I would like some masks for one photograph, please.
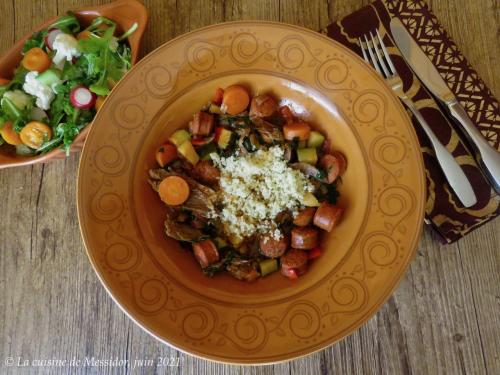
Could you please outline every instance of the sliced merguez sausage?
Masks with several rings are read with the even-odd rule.
[[[216,245],[210,240],[205,240],[203,241],[197,242],[192,245],[195,258],[197,259],[202,268],[205,268],[211,264],[217,262],[219,259],[219,254]]]
[[[252,117],[254,116],[264,118],[272,116],[278,109],[278,106],[275,100],[271,96],[267,94],[262,94],[264,95],[259,95],[254,97],[251,102],[249,115]]]
[[[284,276],[289,277],[290,275],[290,271],[293,270],[298,275],[302,275],[307,271],[308,263],[308,256],[306,252],[302,250],[295,249],[291,249],[291,250],[280,258],[281,268],[281,272]]]
[[[194,115],[193,120],[189,124],[191,134],[198,136],[207,136],[212,133],[213,128],[214,124],[214,118],[212,114],[205,112],[200,111]]]
[[[312,207],[311,207],[301,210],[295,218],[293,222],[296,225],[302,227],[310,225],[312,223],[316,208]]]
[[[334,182],[340,174],[341,169],[340,161],[334,156],[330,154],[326,154],[320,158],[319,163],[319,167],[325,171],[327,175],[327,182],[330,184]]]
[[[192,171],[193,177],[197,179],[204,184],[212,185],[217,183],[220,177],[220,172],[218,168],[213,165],[211,161],[205,160],[200,160],[194,167]]]
[[[339,175],[341,175],[342,176],[344,174],[347,167],[347,160],[345,156],[339,151],[335,151],[331,154],[335,157],[336,157],[339,162]]]
[[[319,230],[315,228],[311,227],[295,227],[291,232],[291,247],[298,249],[304,249],[308,250],[318,246],[319,240]]]
[[[283,255],[287,249],[289,245],[289,240],[288,236],[282,236],[278,241],[271,236],[265,235],[261,237],[259,244],[261,253],[267,257],[272,258],[277,258]]]
[[[343,213],[343,209],[337,206],[330,204],[327,202],[322,202],[320,206],[317,209],[313,221],[314,225],[328,232],[330,232],[336,225],[340,219]]]

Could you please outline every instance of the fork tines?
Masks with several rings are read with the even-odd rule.
[[[375,37],[371,31],[368,38],[367,34],[363,35],[364,41],[359,37],[359,41],[362,51],[364,59],[376,69],[378,73],[387,78],[394,76],[397,72],[394,66],[381,36],[377,28]]]

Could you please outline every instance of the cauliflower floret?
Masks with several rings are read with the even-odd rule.
[[[23,91],[17,89],[12,91],[8,91],[4,93],[4,97],[8,99],[18,108],[22,110],[23,109],[29,104],[30,100],[30,96],[23,92]]]
[[[76,38],[69,34],[62,33],[57,35],[53,43],[53,49],[57,51],[53,58],[53,63],[60,69],[62,69],[64,65],[64,60],[68,61],[72,61],[73,57],[79,57],[81,54],[79,49],[78,42]]]
[[[27,73],[25,78],[25,82],[23,86],[24,91],[36,97],[36,106],[44,110],[48,110],[53,99],[54,99],[55,95],[53,91],[50,87],[39,82],[36,78],[38,76],[38,72],[32,71]]]

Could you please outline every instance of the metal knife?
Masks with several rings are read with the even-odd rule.
[[[469,118],[465,110],[460,104],[457,99],[444,81],[435,67],[418,45],[413,39],[399,19],[393,18],[390,24],[391,31],[396,44],[403,56],[417,76],[425,85],[447,108],[450,114],[455,120],[464,130],[475,150],[476,159],[496,192],[500,195],[500,154],[489,144]]]

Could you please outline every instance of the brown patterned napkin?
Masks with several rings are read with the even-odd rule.
[[[439,108],[435,100],[406,64],[393,42],[389,26],[391,17],[398,17],[434,64],[466,110],[469,116],[482,133],[497,150],[500,148],[500,117],[499,104],[440,24],[425,2],[418,0],[377,0],[370,5],[355,12],[336,23],[329,25],[325,31],[327,35],[361,55],[361,50],[356,39],[378,27],[393,58],[396,67],[403,80],[405,91],[417,105],[437,136],[453,155],[462,167],[473,186],[479,202],[469,209],[463,207],[448,185],[433,154],[430,143],[416,120],[412,119],[421,145],[426,171],[428,193],[426,207],[426,223],[431,225],[439,235],[440,240],[447,244],[455,241],[500,214],[500,198],[492,189],[480,171],[470,152],[444,113]]]

